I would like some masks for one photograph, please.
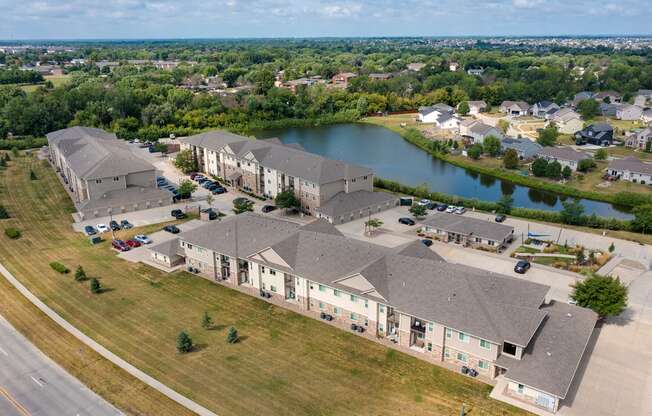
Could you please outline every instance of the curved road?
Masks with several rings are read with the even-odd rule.
[[[4,318],[0,315],[0,416],[47,416],[51,415],[62,416],[115,416],[123,414],[89,389],[46,356],[10,325]]]

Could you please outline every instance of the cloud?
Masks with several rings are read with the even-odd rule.
[[[533,8],[540,5],[544,3],[544,1],[542,0],[512,0],[512,3],[514,7],[519,8]]]

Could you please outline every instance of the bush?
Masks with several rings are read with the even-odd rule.
[[[600,317],[613,316],[619,315],[627,306],[628,290],[626,286],[622,284],[618,278],[606,277],[595,274],[583,281],[576,283],[573,287],[573,291],[571,298],[577,301],[578,305],[584,307],[589,308],[596,312]]]
[[[211,316],[207,313],[209,312],[204,312],[204,315],[202,316],[201,325],[204,329],[209,329],[212,327],[213,323]]]
[[[232,344],[237,342],[239,337],[237,331],[234,327],[231,327],[227,335],[227,342]]]
[[[86,280],[87,277],[85,272],[81,265],[79,265],[75,273],[75,280],[80,281]]]
[[[7,210],[1,204],[0,207],[0,219],[6,219],[10,218],[10,216]]]
[[[193,343],[191,338],[185,331],[181,331],[177,336],[176,347],[178,352],[183,353],[187,353],[193,350]]]
[[[91,293],[96,294],[97,294],[101,293],[102,289],[101,285],[98,279],[94,278],[93,277],[90,281],[90,289]]]
[[[572,175],[572,169],[568,166],[564,166],[561,173],[563,178],[565,179],[569,179]]]
[[[596,162],[592,159],[582,159],[578,164],[577,170],[581,172],[587,172],[591,170],[596,167]]]
[[[562,169],[561,164],[557,161],[551,161],[546,167],[546,172],[545,172],[547,177],[553,179],[560,179],[562,174]]]
[[[6,229],[5,230],[5,234],[8,238],[13,239],[17,239],[21,237],[21,231],[15,228],[11,227]]]
[[[484,139],[483,144],[483,148],[485,153],[492,157],[496,157],[501,151],[501,147],[502,145],[500,139],[492,135],[490,135]]]
[[[507,169],[516,169],[518,168],[519,160],[518,155],[515,149],[507,149],[505,152],[503,159],[503,166]]]
[[[479,159],[482,153],[482,146],[478,144],[475,144],[469,148],[467,152],[468,156],[472,159],[477,160]]]
[[[30,181],[31,180],[36,180],[38,179],[35,173],[32,169],[30,169],[29,174]]]
[[[606,160],[608,156],[607,150],[603,148],[600,149],[596,151],[594,158],[597,160]]]
[[[69,269],[64,265],[58,262],[51,262],[49,264],[52,269],[62,274],[66,274],[69,273]]]
[[[531,168],[534,175],[538,177],[545,177],[547,169],[548,163],[545,159],[541,158],[537,158],[532,164]]]
[[[641,205],[652,204],[652,195],[623,191],[616,194],[614,198],[614,203],[618,205],[628,206],[632,206],[632,207]]]

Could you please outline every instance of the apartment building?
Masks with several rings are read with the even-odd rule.
[[[504,394],[550,412],[556,411],[568,392],[597,318],[592,311],[575,306],[546,301],[548,286],[447,262],[417,240],[391,249],[344,236],[331,224],[320,219],[305,225],[249,213],[205,225],[179,235],[180,253],[189,267],[196,268],[204,278],[239,288],[255,296],[261,290],[279,301],[316,317],[321,313],[331,314],[337,322],[347,325],[354,323],[363,327],[371,338],[395,342],[398,348],[408,349],[427,361],[474,369],[485,379],[504,377],[507,381]]]
[[[253,140],[245,137],[222,131],[214,131],[179,139],[182,149],[189,149],[195,154],[200,171],[222,178],[231,186],[265,197],[274,198],[282,191],[292,190],[301,203],[302,210],[307,214],[328,218],[332,222],[339,222],[356,218],[394,206],[397,199],[391,195],[373,192],[373,171],[368,168],[326,158],[307,152],[298,144],[285,145],[277,139]],[[322,213],[320,209],[336,198],[341,208],[347,206],[347,212],[338,209],[337,217],[332,209]]]
[[[154,166],[134,154],[124,141],[118,139],[115,134],[100,129],[76,126],[46,134],[49,146],[49,158],[68,190],[82,218],[89,218],[165,205],[172,203],[172,195],[168,192],[158,189],[155,180],[156,174]]]

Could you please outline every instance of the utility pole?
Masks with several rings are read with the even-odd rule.
[[[112,226],[111,227],[111,223],[113,220],[112,213],[111,211],[109,212],[110,216],[110,220],[109,227],[111,231],[112,235],[112,239],[114,240],[116,239],[115,232]]]

